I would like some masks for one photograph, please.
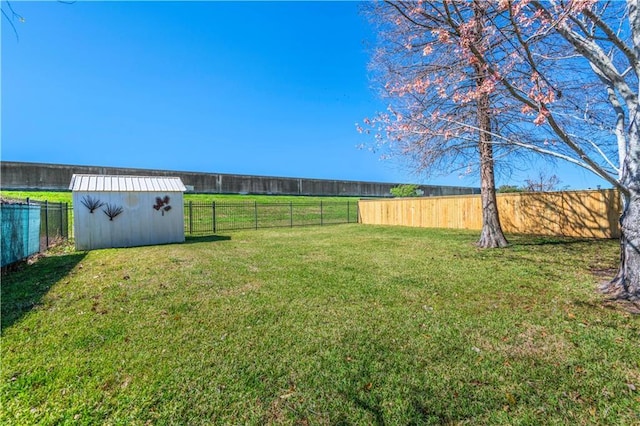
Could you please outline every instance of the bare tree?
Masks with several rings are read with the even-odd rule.
[[[536,178],[529,178],[525,180],[524,190],[528,192],[540,192],[557,191],[559,187],[561,181],[555,174],[551,175],[547,175],[544,171],[540,171]]]
[[[9,1],[2,2],[7,6],[2,8],[2,3],[0,3],[0,9],[2,16],[7,22],[11,27],[17,40],[19,38],[18,32],[15,25],[15,21],[22,23],[26,22],[25,21],[24,17],[23,17],[15,11],[11,2]]]
[[[473,1],[443,0],[439,2],[392,3],[405,9],[403,18],[413,26],[414,36],[396,34],[396,47],[408,42],[412,50],[416,46],[441,65],[439,77],[429,77],[416,71],[425,65],[406,55],[399,63],[403,67],[387,69],[388,75],[405,74],[386,89],[393,94],[408,96],[426,112],[397,117],[387,127],[386,141],[399,141],[404,152],[414,155],[428,165],[454,165],[459,157],[468,155],[468,145],[459,143],[476,132],[490,134],[494,151],[505,152],[520,149],[572,163],[599,175],[622,193],[624,210],[621,216],[621,254],[618,274],[604,289],[617,297],[635,300],[640,299],[640,114],[638,104],[640,93],[640,8],[638,0],[614,1],[576,0],[504,0],[484,3],[482,38],[475,40],[471,28],[478,16],[463,12],[475,5]],[[465,99],[486,91],[490,96],[493,127],[488,129],[471,120]],[[455,58],[465,58],[471,64],[478,64],[485,76],[481,88],[467,91],[461,83],[468,74],[459,72]],[[415,90],[421,83],[424,91],[441,95],[440,101],[431,96],[418,97]],[[398,17],[388,19],[383,27],[386,31],[403,22]],[[439,135],[440,145],[429,138],[410,137],[414,134]],[[428,34],[437,34],[437,42],[429,38]],[[430,23],[426,27],[420,19]],[[441,43],[453,39],[455,43]]]
[[[12,2],[8,0],[4,2],[0,1],[0,11],[3,17],[11,27],[17,40],[19,40],[19,36],[18,31],[15,25],[15,22],[24,23],[26,22],[25,18],[21,15],[17,13],[13,6]],[[73,4],[77,1],[73,0],[57,0],[58,3],[69,4]]]
[[[490,58],[477,48],[474,55],[497,77],[502,91],[508,93],[510,99],[520,105],[523,117],[513,122],[524,123],[528,113],[534,115],[535,132],[546,136],[543,145],[532,143],[524,144],[514,139],[503,141],[508,144],[519,144],[529,149],[569,161],[595,173],[619,189],[622,195],[624,208],[621,218],[621,257],[617,276],[602,289],[620,298],[636,300],[640,298],[640,114],[638,106],[640,66],[640,8],[637,0],[622,2],[598,2],[591,0],[557,1],[542,2],[535,0],[506,1],[497,5],[493,15],[494,45],[501,46],[502,54]]]
[[[379,27],[379,47],[372,61],[375,76],[384,88],[382,93],[390,102],[389,111],[366,120],[364,132],[375,133],[377,147],[386,149],[386,154],[403,156],[418,172],[449,171],[453,168],[471,169],[471,164],[479,162],[483,219],[483,224],[478,247],[503,247],[508,244],[500,225],[495,192],[492,104],[492,82],[484,64],[476,60],[468,44],[483,50],[488,48],[485,35],[486,27],[490,22],[485,15],[486,9],[484,1],[477,0],[466,4],[446,2],[425,2],[422,8],[416,8],[413,2],[387,2],[370,5],[367,12],[372,22]],[[465,125],[452,124],[453,119],[462,121]]]

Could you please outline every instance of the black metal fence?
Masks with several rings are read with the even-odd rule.
[[[190,235],[204,235],[233,230],[328,225],[358,222],[358,202],[354,200],[339,201],[295,202],[218,202],[202,203],[188,202],[184,204],[185,234]],[[2,239],[3,251],[11,249],[17,253],[26,253],[8,262],[7,265],[38,251],[43,252],[56,243],[70,238],[72,226],[73,214],[70,204],[26,199],[27,200],[12,200],[8,203],[23,205],[22,209],[3,209]],[[34,236],[34,226],[39,229],[39,233]]]
[[[40,205],[40,212],[41,216],[40,225],[40,251],[44,251],[61,240],[65,240],[69,238],[69,207],[68,203],[53,203],[46,201],[27,201],[31,204],[36,204]]]
[[[197,234],[208,234],[231,230],[305,226],[350,223],[358,222],[358,202],[351,200],[344,201],[290,202],[263,203],[255,202],[219,202],[201,203],[187,202],[184,207],[185,225],[185,233],[190,235]]]

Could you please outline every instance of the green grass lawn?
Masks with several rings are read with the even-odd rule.
[[[510,236],[511,248],[479,251],[474,246],[475,232],[353,225],[234,232],[226,235],[188,239],[185,244],[78,252],[64,248],[2,278],[1,424],[388,424],[568,424],[640,424],[640,319],[594,292],[602,271],[613,267],[617,259],[617,242]]]
[[[72,204],[72,193],[69,191],[61,191],[57,192],[51,191],[13,191],[1,190],[0,194],[3,198],[16,199],[25,200],[23,199],[29,198],[38,201],[43,201],[68,203]]]

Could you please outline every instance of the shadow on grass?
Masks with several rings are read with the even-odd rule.
[[[425,390],[414,389],[415,396],[411,398],[412,419],[415,421],[409,424],[438,424],[442,425],[449,424],[457,424],[460,420],[465,420],[465,416],[446,412],[446,405],[437,407],[428,407],[422,400],[425,395]],[[379,399],[372,403],[354,394],[345,396],[357,407],[367,412],[372,416],[374,420],[371,424],[378,426],[384,426],[389,423],[385,421],[384,411]],[[346,420],[341,419],[338,424],[349,424]],[[439,398],[439,396],[432,395],[433,398]]]
[[[521,235],[511,235],[509,239],[512,246],[534,246],[557,245],[589,244],[598,243],[602,241],[601,239],[589,238],[555,237],[550,236],[548,237],[544,236],[536,237]]]
[[[574,305],[584,307],[591,309],[605,309],[618,312],[623,312],[634,315],[640,315],[640,302],[638,302],[609,298],[598,302],[587,302],[579,300],[574,300],[573,303]]]
[[[372,403],[365,400],[356,396],[353,397],[353,402],[360,408],[371,414],[375,420],[374,424],[380,426],[384,426],[385,424],[384,416],[382,407],[380,405],[379,401]]]
[[[15,270],[8,273],[2,277],[1,294],[1,312],[0,329],[3,333],[5,329],[18,321],[33,308],[37,306],[51,287],[63,278],[85,257],[86,252],[47,257],[43,257],[33,264],[23,264]]]
[[[208,235],[206,236],[186,236],[184,244],[189,244],[209,242],[226,241],[231,240],[231,236],[213,235]]]

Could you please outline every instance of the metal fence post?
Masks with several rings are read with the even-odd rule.
[[[64,238],[69,239],[69,222],[68,222],[64,219],[69,216],[67,205],[67,203],[61,203],[60,204],[60,220],[62,221],[62,225],[60,225],[62,228],[62,233]],[[64,217],[62,211],[62,205],[64,204]]]
[[[26,224],[27,246],[20,255],[21,259],[25,254],[31,250],[29,250],[30,228],[30,224],[31,220],[30,215],[30,207],[28,203],[29,199],[27,197],[26,215],[27,217]],[[38,252],[40,252],[40,238],[38,238]],[[38,232],[40,232],[40,229],[38,229]]]
[[[216,204],[214,200],[212,203],[212,217],[213,223],[212,221],[213,232],[216,233]]]
[[[255,212],[254,210],[255,220],[255,228],[257,231],[258,227],[258,212],[257,201],[254,201],[254,206]]]
[[[192,201],[189,201],[189,233],[192,234],[193,232],[193,216]]]
[[[321,227],[323,224],[323,204],[321,199],[320,201],[320,221]]]
[[[347,223],[350,223],[350,201],[347,201]]]
[[[293,204],[291,200],[290,203],[290,227],[293,227]]]
[[[48,216],[48,200],[45,200],[45,226],[46,244],[46,248],[50,247],[49,246],[49,235]]]
[[[69,238],[74,237],[73,222],[72,217],[70,213],[70,208],[69,203],[66,203],[66,218],[67,234],[67,238]],[[72,204],[71,206],[71,213],[73,213]]]
[[[60,219],[60,236],[63,237],[64,235],[63,217],[62,206],[63,203],[61,202],[59,203]]]

